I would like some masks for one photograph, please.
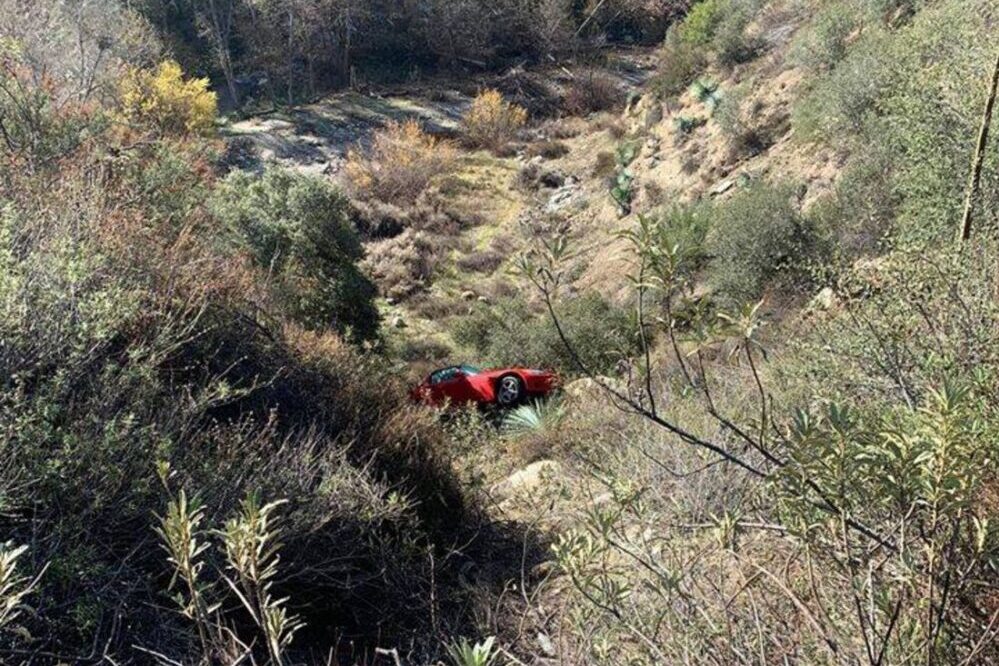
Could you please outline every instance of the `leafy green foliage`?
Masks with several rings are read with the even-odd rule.
[[[708,267],[708,281],[728,299],[739,301],[757,298],[769,282],[783,272],[793,269],[797,261],[804,258],[810,239],[807,226],[797,210],[794,200],[794,189],[789,186],[756,182],[713,208],[711,229],[707,239],[708,252],[712,257]]]
[[[839,2],[828,4],[820,9],[812,20],[812,24],[800,33],[793,44],[790,57],[793,61],[811,69],[819,71],[832,69],[845,58],[848,52],[847,39],[857,27],[857,19],[858,9],[849,3]]]
[[[831,70],[817,78],[795,108],[792,120],[796,136],[808,140],[820,140],[855,153],[859,167],[875,178],[877,193],[860,180],[851,188],[841,187],[838,197],[845,207],[857,211],[867,206],[866,201],[876,201],[877,223],[891,233],[895,242],[922,246],[952,237],[959,216],[972,142],[984,103],[985,85],[994,57],[984,38],[991,30],[986,18],[994,9],[986,2],[965,3],[955,1],[938,3],[919,10],[910,21],[894,29],[871,18],[856,41],[850,44],[841,60]],[[988,153],[978,213],[986,227],[996,224],[993,202],[999,197],[999,179],[995,154]]]
[[[701,48],[678,37],[675,30],[670,32],[658,55],[659,66],[650,84],[659,94],[667,97],[678,95],[685,91],[688,87],[705,68],[707,63]]]
[[[531,312],[521,300],[506,300],[491,308],[478,308],[455,324],[454,337],[460,343],[472,347],[479,356],[479,362],[499,365],[516,364],[544,367],[553,367],[567,374],[578,373],[578,368],[545,313]],[[597,295],[590,293],[568,300],[562,305],[560,313],[566,335],[573,343],[584,363],[600,372],[610,372],[618,360],[634,351],[635,343],[629,334],[630,324],[628,315],[605,301]]]
[[[706,46],[711,42],[729,4],[727,0],[703,0],[693,6],[684,19],[678,30],[679,38],[686,43],[698,46]]]
[[[761,39],[747,33],[747,28],[752,20],[759,6],[759,2],[755,0],[730,0],[729,5],[722,19],[716,27],[713,42],[713,46],[719,64],[724,67],[729,67],[752,60],[759,54],[763,47],[763,43]]]
[[[495,637],[490,636],[481,642],[471,643],[466,638],[462,638],[458,641],[448,646],[448,651],[454,666],[489,666],[494,663],[499,653],[498,650],[494,650]]]
[[[277,286],[277,303],[306,326],[313,329],[332,328],[358,341],[372,339],[377,333],[378,315],[373,302],[376,292],[373,283],[361,273],[355,263],[363,256],[360,243],[348,217],[349,204],[346,198],[332,186],[320,180],[271,168],[260,177],[243,172],[234,172],[221,184],[213,196],[212,211],[224,223],[237,244],[249,250],[256,264],[275,278]]]
[[[757,55],[761,47],[761,41],[746,34],[746,29],[759,7],[757,0],[703,0],[693,6],[677,29],[677,33],[681,42],[685,44],[711,50],[715,53],[719,64],[726,67],[750,60]]]

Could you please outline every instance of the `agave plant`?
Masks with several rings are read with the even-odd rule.
[[[692,96],[707,107],[712,113],[718,107],[721,101],[722,97],[718,84],[710,79],[702,78],[697,80],[691,85],[690,90]]]
[[[521,406],[509,412],[504,418],[502,424],[502,429],[505,433],[516,436],[530,433],[549,432],[558,427],[565,418],[565,409],[556,401],[550,400],[548,401],[536,401]]]
[[[490,636],[483,641],[472,644],[465,637],[447,647],[447,651],[452,661],[454,666],[490,666],[495,660],[498,655],[498,650],[494,650],[495,637]]]

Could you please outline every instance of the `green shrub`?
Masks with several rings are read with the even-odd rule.
[[[774,185],[758,182],[713,207],[711,228],[706,241],[711,258],[708,268],[708,282],[720,292],[723,298],[735,302],[758,298],[770,281],[781,273],[791,270],[804,255],[808,240],[803,221],[793,201],[794,189],[786,185]]]
[[[918,13],[910,24],[892,34],[893,78],[878,103],[879,119],[863,137],[881,144],[893,157],[892,191],[899,197],[897,232],[902,243],[931,244],[951,240],[959,223],[966,186],[967,171],[981,119],[989,79],[995,59],[994,46],[986,36],[994,35],[994,6],[987,2],[934,4]],[[981,189],[975,211],[978,228],[995,228],[999,218],[999,153],[994,148],[987,150]]]
[[[856,8],[846,3],[829,3],[819,11],[810,24],[798,32],[791,49],[790,58],[794,63],[818,71],[832,69],[846,57],[848,51],[846,41],[857,26]]]
[[[707,46],[715,36],[716,29],[723,19],[726,11],[729,7],[729,0],[703,0],[692,7],[678,29],[679,38],[685,43],[696,46]]]
[[[657,56],[659,65],[656,73],[649,84],[659,94],[665,97],[679,95],[689,86],[704,69],[707,63],[701,48],[678,37],[676,31],[671,31]]]
[[[759,54],[763,47],[762,39],[747,33],[747,27],[755,15],[758,5],[757,0],[730,0],[727,9],[715,28],[715,33],[712,43],[712,47],[715,52],[718,63],[724,67],[729,67],[752,60]]]
[[[704,0],[692,7],[677,30],[679,40],[686,45],[704,48],[715,52],[720,64],[727,67],[750,60],[757,55],[762,46],[760,39],[746,35],[746,29],[759,7],[757,0]]]
[[[967,4],[950,0],[921,9],[908,24],[892,31],[876,25],[866,27],[860,39],[849,47],[845,58],[831,71],[819,77],[795,107],[792,118],[795,135],[804,140],[821,140],[856,155],[856,159],[880,169],[871,173],[877,183],[888,183],[874,191],[858,180],[856,194],[841,187],[841,200],[855,199],[861,209],[863,197],[872,195],[877,202],[879,223],[891,228],[896,242],[920,244],[935,243],[952,235],[960,215],[967,168],[984,101],[985,87],[994,58],[983,36],[991,34],[988,2],[978,1],[970,11]],[[993,151],[988,153],[977,214],[983,227],[997,224],[996,204],[999,200],[999,164]]]
[[[502,365],[519,364],[537,367],[552,367],[566,374],[576,374],[579,370],[564,346],[547,313],[531,311],[521,300],[504,300],[493,306],[482,306],[458,321],[453,332],[456,341],[471,348],[478,354],[477,363]],[[566,301],[558,306],[558,314],[567,336],[573,343],[584,363],[599,373],[612,372],[617,361],[635,349],[635,342],[630,335],[630,317],[595,294],[590,293]]]
[[[854,46],[836,68],[815,80],[810,89],[794,108],[792,116],[792,125],[798,137],[808,140],[820,139],[840,145],[845,141],[857,136],[865,129],[865,124],[875,111],[875,106],[889,87],[892,80],[893,62],[886,33],[871,30]]]
[[[358,341],[375,338],[378,328],[378,314],[373,302],[377,292],[372,282],[360,272],[356,264],[362,257],[362,248],[348,216],[348,201],[337,189],[322,180],[271,168],[260,177],[244,172],[234,172],[217,188],[212,201],[213,212],[226,226],[236,244],[247,249],[260,269],[272,275],[277,289],[276,304],[310,329],[332,328]]]

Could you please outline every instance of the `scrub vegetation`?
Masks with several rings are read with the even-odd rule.
[[[0,1],[0,663],[437,666],[715,664],[999,665],[999,240],[997,0],[434,1],[419,3],[341,0],[69,3]],[[412,405],[407,391],[431,370],[462,363],[554,368],[562,379],[558,396],[501,410]]]

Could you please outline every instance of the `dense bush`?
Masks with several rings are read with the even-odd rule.
[[[375,134],[368,149],[358,148],[350,149],[343,169],[347,184],[354,196],[365,199],[374,199],[395,205],[413,203],[435,178],[452,171],[456,156],[454,147],[447,141],[439,139],[425,132],[414,119],[399,123],[392,122]]]
[[[474,99],[470,107],[465,113],[462,120],[464,141],[470,146],[498,151],[506,147],[509,142],[515,138],[516,134],[526,123],[527,115],[523,108],[505,100],[500,92],[494,89],[487,89],[480,92]]]
[[[860,38],[850,45],[845,57],[831,71],[817,79],[793,111],[793,128],[800,138],[823,141],[856,154],[859,162],[873,163],[870,156],[876,156],[878,182],[888,181],[888,186],[880,189],[876,199],[893,208],[893,229],[896,240],[924,244],[951,235],[959,213],[972,143],[984,101],[985,85],[993,59],[980,37],[990,32],[988,17],[996,12],[989,2],[982,0],[970,6],[960,2],[942,2],[918,11],[911,21],[892,31],[875,22],[866,26]],[[990,152],[985,171],[980,212],[985,225],[995,224],[991,203],[999,197],[996,163]],[[864,188],[856,192],[857,207],[862,203]],[[841,198],[850,200],[852,193],[843,189]]]
[[[875,105],[892,81],[891,69],[885,65],[888,60],[888,38],[883,32],[869,31],[851,48],[850,52],[833,70],[817,80],[812,88],[794,108],[793,122],[796,133],[804,139],[823,138],[830,141],[840,141],[844,137],[854,136],[862,132],[868,119],[875,112]]]
[[[657,70],[650,83],[654,90],[665,96],[675,96],[683,93],[703,71],[707,64],[707,60],[703,53],[701,48],[678,37],[678,33],[674,30],[669,33],[662,47],[657,55],[658,61]]]
[[[694,4],[678,28],[678,34],[682,41],[695,46],[707,46],[715,36],[717,28],[722,21],[728,8],[728,0],[703,0]]]
[[[763,182],[757,182],[713,207],[711,228],[707,240],[708,249],[711,259],[708,269],[708,280],[725,298],[736,301],[758,298],[770,280],[784,272],[794,268],[796,261],[803,259],[810,240],[806,225],[798,211],[793,188],[786,185],[773,185]]]
[[[478,308],[455,324],[454,336],[459,343],[470,346],[477,354],[480,363],[503,364],[520,364],[536,367],[553,367],[567,374],[577,374],[579,370],[554,329],[545,313],[532,312],[522,301],[506,300],[493,306]],[[565,302],[561,315],[566,334],[573,342],[584,364],[598,372],[613,372],[618,361],[631,355],[635,351],[636,341],[629,336],[629,315],[594,294],[586,294]]]
[[[833,68],[847,56],[847,39],[857,27],[857,17],[858,9],[849,3],[830,3],[820,9],[808,27],[800,32],[792,45],[790,57],[792,61],[814,70],[828,70]]]
[[[729,67],[752,60],[759,54],[763,47],[762,39],[749,33],[747,29],[760,5],[759,0],[731,0],[723,17],[716,27],[712,44],[719,64],[725,67]]]
[[[610,110],[618,106],[623,101],[623,95],[617,83],[609,76],[591,70],[577,74],[569,85],[563,100],[563,108],[569,115],[586,115],[594,112]]]
[[[223,223],[236,246],[248,250],[256,265],[273,282],[275,307],[308,328],[316,330],[332,329],[355,341],[374,339],[378,330],[378,314],[374,304],[375,287],[358,269],[357,263],[364,254],[348,214],[349,206],[345,197],[330,184],[317,178],[297,175],[272,167],[259,177],[246,172],[233,172],[215,191],[211,204],[212,212]]]
[[[430,234],[410,228],[398,235],[372,244],[369,249],[365,264],[383,295],[396,299],[403,299],[428,286],[435,268],[440,260],[441,249]]]
[[[141,127],[147,127],[161,134],[183,134],[187,133],[206,134],[213,131],[217,110],[216,94],[209,90],[209,81],[205,79],[185,79],[179,65],[173,61],[165,61],[152,71],[133,69],[122,80],[120,93],[122,112],[126,120]]]

